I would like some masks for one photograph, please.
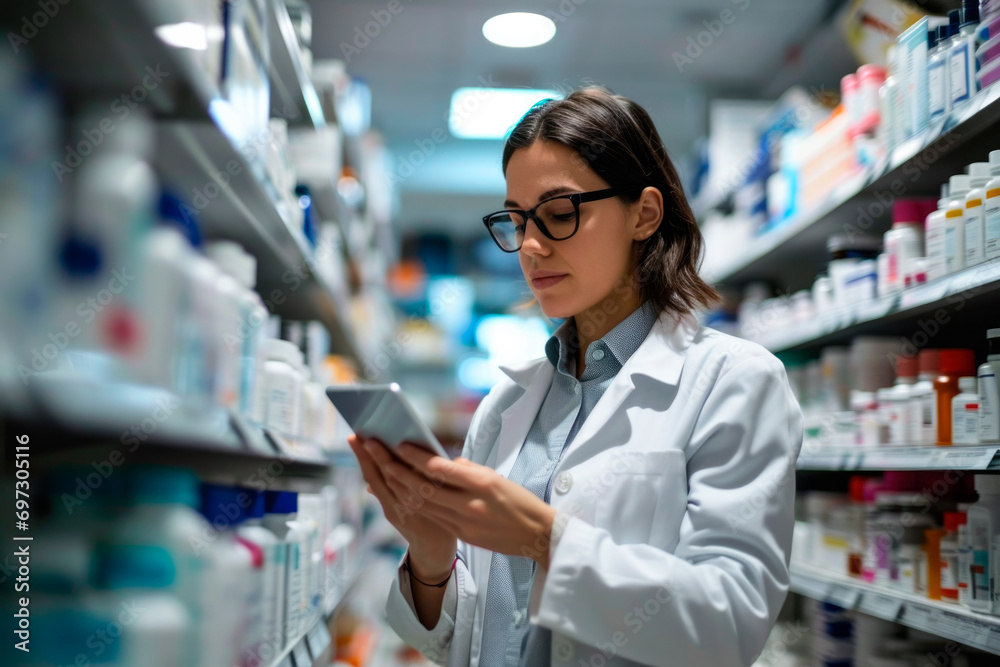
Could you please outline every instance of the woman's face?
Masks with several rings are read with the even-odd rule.
[[[643,204],[647,196],[644,192],[639,203],[628,207],[617,197],[580,204],[580,227],[572,238],[559,241],[550,240],[541,233],[534,221],[529,221],[525,230],[523,244],[518,254],[521,268],[534,296],[547,316],[555,318],[570,318],[600,307],[606,299],[614,299],[614,309],[634,295],[632,278],[634,274],[633,243],[652,234],[657,227],[643,220],[651,216]],[[610,187],[570,147],[554,142],[539,139],[528,147],[515,151],[509,160],[506,173],[507,195],[506,208],[529,210],[544,200],[557,195],[595,191]]]

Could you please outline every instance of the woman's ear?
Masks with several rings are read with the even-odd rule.
[[[633,240],[642,241],[651,237],[657,230],[661,224],[664,212],[663,196],[659,189],[654,187],[645,187],[636,205],[638,216],[633,232]]]

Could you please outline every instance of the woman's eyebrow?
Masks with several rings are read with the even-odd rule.
[[[578,192],[578,188],[572,188],[565,186],[558,186],[560,187],[553,188],[543,193],[538,197],[538,202],[541,202],[558,195],[568,193],[574,193]],[[517,202],[510,200],[506,200],[503,206],[510,208],[516,207],[518,206]]]

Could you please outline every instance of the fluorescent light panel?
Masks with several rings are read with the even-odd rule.
[[[555,91],[530,89],[479,88],[469,87],[457,89],[452,95],[449,118],[449,129],[454,137],[470,139],[502,139],[533,105],[544,99],[560,97]]]
[[[483,34],[490,41],[501,46],[516,48],[534,47],[546,43],[554,37],[556,30],[555,22],[548,18],[535,13],[516,12],[496,16],[488,20],[483,26]]]

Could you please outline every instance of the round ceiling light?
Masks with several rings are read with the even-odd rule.
[[[553,21],[546,17],[533,13],[518,12],[499,15],[488,20],[483,26],[483,34],[490,41],[498,45],[515,48],[521,48],[537,46],[545,43],[551,40],[555,34],[556,27]]]

